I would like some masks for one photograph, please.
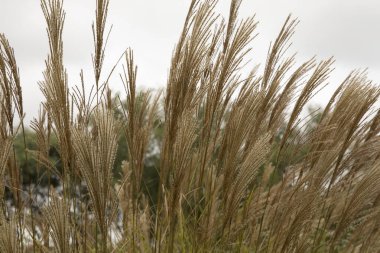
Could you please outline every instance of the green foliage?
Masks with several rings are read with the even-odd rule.
[[[14,140],[13,144],[15,152],[16,159],[21,170],[22,174],[23,184],[28,185],[32,183],[44,186],[48,185],[52,175],[46,167],[40,165],[36,160],[38,158],[28,155],[28,160],[26,160],[26,154],[30,150],[37,150],[36,137],[34,132],[27,130],[24,135],[21,133],[17,134]],[[51,163],[55,165],[58,171],[62,171],[59,153],[57,149],[58,145],[56,139],[52,137],[49,152],[49,158]],[[24,137],[25,136],[25,144],[24,141]]]

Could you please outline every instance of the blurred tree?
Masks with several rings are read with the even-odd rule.
[[[51,175],[46,168],[39,166],[36,160],[29,156],[28,162],[25,158],[25,148],[23,136],[22,134],[18,134],[15,138],[14,142],[14,146],[15,152],[17,158],[18,164],[22,172],[23,185],[28,185],[32,183],[44,186],[48,185],[49,181],[51,184],[56,185],[57,181],[55,177]],[[59,153],[56,148],[57,146],[57,141],[52,137],[49,153],[49,158],[56,166],[60,172],[61,168]],[[26,150],[37,150],[36,138],[35,133],[29,130],[28,129],[25,133]],[[51,179],[49,180],[49,174]]]

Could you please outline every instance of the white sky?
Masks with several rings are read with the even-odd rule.
[[[244,0],[240,12],[242,18],[256,13],[256,19],[259,23],[257,30],[259,36],[253,43],[252,64],[264,63],[270,40],[274,40],[288,14],[292,13],[294,17],[298,17],[301,22],[297,27],[290,53],[297,52],[300,61],[310,58],[316,54],[320,60],[335,55],[335,70],[330,80],[332,84],[313,101],[317,104],[323,104],[334,88],[351,70],[369,67],[369,77],[380,84],[380,34],[377,29],[380,24],[380,1],[375,0]],[[108,27],[112,24],[113,28],[106,54],[104,73],[107,73],[125,49],[130,46],[134,51],[136,62],[139,66],[138,81],[140,87],[163,87],[166,82],[172,51],[180,33],[190,0],[111,0]],[[48,45],[44,21],[39,0],[0,0],[0,32],[5,34],[14,48],[21,74],[23,88],[25,109],[28,121],[36,115],[39,104],[43,99],[37,83],[41,79],[45,60],[48,53]],[[69,76],[70,87],[78,83],[80,70],[84,68],[86,84],[91,86],[93,78],[91,56],[93,50],[91,28],[95,7],[95,0],[64,0],[66,15],[64,34],[64,60]],[[220,0],[218,10],[226,16],[230,0]],[[122,86],[116,75],[110,86],[115,90],[121,90]]]

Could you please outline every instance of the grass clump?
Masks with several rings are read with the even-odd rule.
[[[165,92],[137,91],[138,71],[132,50],[128,49],[123,55],[125,66],[121,77],[126,93],[113,100],[108,77],[104,77],[102,69],[107,41],[106,24],[109,0],[97,0],[95,21],[93,26],[94,48],[93,61],[95,84],[87,96],[83,75],[81,85],[70,89],[64,64],[62,34],[65,15],[61,0],[41,0],[41,6],[46,19],[50,50],[40,88],[45,97],[40,114],[31,124],[35,140],[34,150],[26,143],[20,79],[14,53],[5,36],[0,35],[0,195],[1,201],[0,228],[0,252],[213,252],[217,251],[272,252],[379,252],[380,233],[380,110],[376,106],[380,93],[380,88],[367,79],[365,72],[353,71],[338,87],[323,111],[303,118],[301,114],[314,95],[325,86],[333,67],[334,59],[318,61],[313,58],[299,65],[293,55],[286,57],[290,40],[298,21],[288,17],[269,51],[263,70],[255,68],[245,76],[242,70],[246,63],[257,24],[253,17],[241,20],[238,14],[241,1],[232,0],[228,19],[224,19],[215,13],[216,0],[192,0],[183,29],[173,54]],[[19,131],[24,137],[23,167],[33,165],[40,181],[58,177],[58,187],[49,184],[44,203],[37,200],[39,180],[31,187],[24,187],[19,159],[13,143]],[[115,171],[115,162],[120,138],[126,139],[127,149],[120,169]],[[51,153],[52,142],[59,155],[52,160]],[[15,118],[20,120],[20,127],[14,124]],[[13,202],[8,204],[5,192]]]

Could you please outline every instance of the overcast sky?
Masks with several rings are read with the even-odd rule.
[[[332,85],[317,97],[314,102],[323,104],[333,89],[351,70],[369,68],[369,77],[380,84],[380,33],[378,29],[380,22],[380,1],[372,0],[244,0],[240,12],[242,18],[256,13],[256,19],[259,23],[257,30],[259,36],[253,43],[252,64],[264,62],[270,41],[275,38],[288,14],[298,17],[300,21],[293,39],[293,45],[289,52],[297,52],[300,61],[310,58],[315,55],[322,59],[334,56],[336,60],[335,71],[330,80]],[[107,73],[125,49],[130,46],[135,52],[135,60],[139,66],[138,81],[140,87],[161,87],[165,86],[172,51],[182,26],[190,0],[111,0],[108,27],[112,24],[113,28],[106,54],[104,73]],[[28,121],[36,114],[39,104],[43,99],[37,83],[41,79],[45,60],[48,53],[48,45],[44,21],[39,0],[0,0],[0,32],[5,34],[14,48],[21,74],[26,112]],[[88,86],[92,81],[91,54],[93,50],[91,28],[96,0],[64,0],[64,7],[66,14],[64,33],[64,60],[69,76],[70,87],[78,83],[80,70],[84,69]],[[220,0],[218,11],[226,16],[230,0]],[[115,91],[122,89],[118,78],[113,78],[111,86]]]

